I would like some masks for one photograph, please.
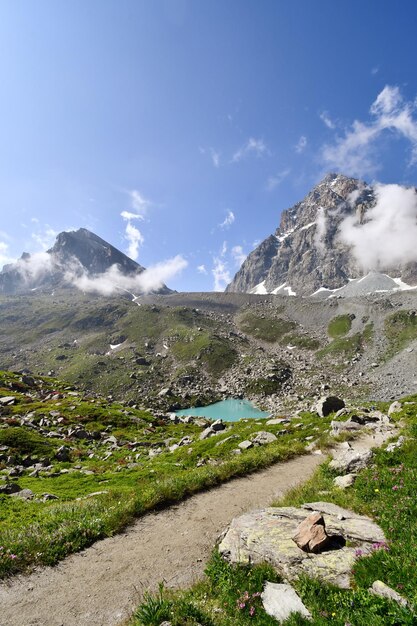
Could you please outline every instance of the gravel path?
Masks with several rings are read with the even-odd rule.
[[[98,542],[82,552],[69,557],[55,567],[43,568],[28,576],[20,576],[0,585],[0,626],[114,626],[130,615],[139,602],[145,590],[155,589],[162,580],[167,586],[186,587],[201,576],[207,560],[219,535],[233,518],[245,511],[268,504],[291,488],[309,478],[324,456],[310,455],[294,459],[249,476],[236,479],[208,491],[194,496],[176,506],[142,517],[124,533]]]

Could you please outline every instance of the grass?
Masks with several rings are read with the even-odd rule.
[[[352,320],[356,317],[352,314],[345,314],[343,315],[339,315],[335,317],[329,322],[328,327],[328,334],[332,339],[343,337],[349,333],[352,325]]]
[[[258,339],[272,343],[280,340],[283,336],[292,331],[296,328],[296,323],[294,322],[277,317],[261,316],[249,311],[241,315],[237,322],[242,331]]]
[[[316,353],[318,358],[320,359],[327,356],[340,357],[346,359],[351,359],[357,354],[362,353],[366,346],[368,344],[372,341],[373,335],[373,323],[369,323],[365,326],[364,330],[348,337],[341,337],[334,339],[331,343],[320,350]]]
[[[412,341],[417,338],[417,317],[414,311],[397,311],[385,319],[384,329],[388,342],[388,347],[386,355],[386,358],[390,358],[407,346]]]
[[[298,506],[304,502],[325,500],[370,516],[382,527],[387,538],[387,547],[373,551],[369,557],[358,557],[352,576],[352,589],[344,590],[304,576],[292,584],[313,616],[311,621],[294,615],[284,622],[285,626],[347,626],[411,626],[417,624],[417,617],[413,610],[417,608],[417,528],[415,521],[417,514],[417,500],[414,495],[417,478],[417,395],[404,399],[411,404],[403,404],[403,411],[395,417],[403,420],[406,444],[390,454],[383,449],[375,451],[372,465],[360,473],[353,487],[346,490],[337,489],[333,484],[334,474],[326,464],[321,466],[309,481],[287,493],[282,499],[276,502],[275,506]],[[230,626],[234,624],[256,624],[260,626],[271,626],[278,623],[267,615],[261,606],[259,596],[266,580],[273,582],[277,580],[277,575],[267,564],[254,567],[229,565],[214,551],[203,580],[189,590],[177,592],[164,592],[170,605],[169,618],[174,625],[184,624],[197,625],[187,614],[185,606],[191,603],[204,614],[207,623],[213,626]],[[391,601],[371,595],[368,590],[372,583],[379,578],[408,600],[410,608],[404,608]],[[131,626],[142,626],[140,618],[132,618]]]
[[[38,564],[54,564],[72,552],[85,548],[97,540],[120,531],[137,516],[157,507],[163,507],[237,476],[244,475],[304,452],[308,436],[321,437],[329,425],[329,419],[319,420],[310,413],[288,425],[266,425],[266,420],[243,420],[228,425],[226,430],[211,438],[199,440],[202,427],[195,424],[175,424],[124,404],[108,402],[99,397],[87,396],[51,378],[35,377],[32,385],[26,385],[19,374],[0,371],[0,396],[14,396],[16,404],[0,409],[0,442],[7,447],[0,464],[0,475],[7,475],[9,467],[4,459],[10,454],[16,457],[15,464],[24,466],[21,475],[14,479],[21,488],[31,489],[35,499],[27,501],[5,495],[0,496],[1,553],[0,558],[0,577],[12,575]],[[238,443],[253,436],[260,430],[267,430],[277,436],[278,440],[266,446],[250,449],[237,456],[234,452]],[[68,434],[75,427],[81,427],[91,434],[91,439],[76,439]],[[69,461],[59,461],[55,455],[58,447],[63,445],[69,450]],[[170,453],[168,446],[187,436],[192,441]],[[47,457],[37,474],[32,476],[33,464]],[[59,500],[41,501],[44,493],[54,494]],[[32,426],[21,425],[21,417],[29,414]],[[117,445],[105,442],[109,436]],[[49,437],[52,432],[60,437]]]

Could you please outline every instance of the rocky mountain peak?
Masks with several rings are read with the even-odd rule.
[[[45,253],[32,256],[25,252],[17,262],[5,266],[0,273],[0,293],[9,294],[23,293],[40,289],[46,291],[57,288],[68,288],[73,286],[80,277],[91,279],[101,278],[111,268],[117,272],[119,276],[135,278],[143,272],[145,268],[140,265],[113,246],[92,232],[84,228],[73,231],[65,231],[58,234],[54,246]],[[160,293],[170,293],[169,289],[164,285],[156,291]]]
[[[355,215],[360,225],[366,221],[366,213],[375,203],[375,189],[363,181],[337,173],[329,173],[310,191],[304,199],[282,213],[279,227],[253,251],[249,255],[226,290],[230,292],[277,293],[293,295],[312,295],[317,289],[325,288],[330,290],[342,287],[351,280],[363,277],[363,269],[353,254],[351,248],[343,242],[340,236],[340,224],[349,216]],[[417,264],[413,263],[405,267],[370,268],[381,272],[385,271],[393,277],[411,281],[414,285],[417,281]]]

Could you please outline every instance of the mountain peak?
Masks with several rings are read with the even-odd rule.
[[[8,294],[23,293],[39,289],[48,290],[59,288],[68,288],[75,285],[79,286],[87,281],[90,288],[95,280],[99,281],[103,277],[107,277],[107,286],[112,280],[116,289],[118,282],[125,284],[128,278],[136,291],[140,290],[140,283],[137,279],[145,268],[97,235],[84,227],[74,231],[64,231],[58,234],[54,246],[45,253],[32,255],[24,253],[18,261],[4,267],[0,274],[0,293]],[[158,293],[167,293],[171,291],[164,285],[159,285],[157,289]],[[109,286],[108,293],[112,292]],[[108,277],[110,271],[112,276]]]
[[[250,253],[225,291],[257,292],[261,288],[263,293],[276,293],[284,288],[289,292],[299,295],[310,295],[320,289],[334,290],[343,287],[350,280],[362,277],[364,273],[374,270],[384,272],[409,284],[417,283],[417,262],[389,263],[378,262],[377,267],[364,267],[355,255],[353,245],[348,241],[341,236],[341,228],[347,225],[356,237],[357,230],[368,222],[366,215],[376,204],[378,195],[374,188],[363,181],[337,173],[332,172],[327,174],[307,195],[302,201],[282,212],[280,224],[275,233],[275,244],[269,237]]]

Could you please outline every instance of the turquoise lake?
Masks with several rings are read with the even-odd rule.
[[[196,417],[205,417],[214,420],[220,419],[231,422],[246,418],[265,418],[270,416],[270,413],[262,411],[253,405],[250,401],[230,398],[204,407],[195,407],[179,410],[174,413],[179,416],[186,416],[190,415]]]

